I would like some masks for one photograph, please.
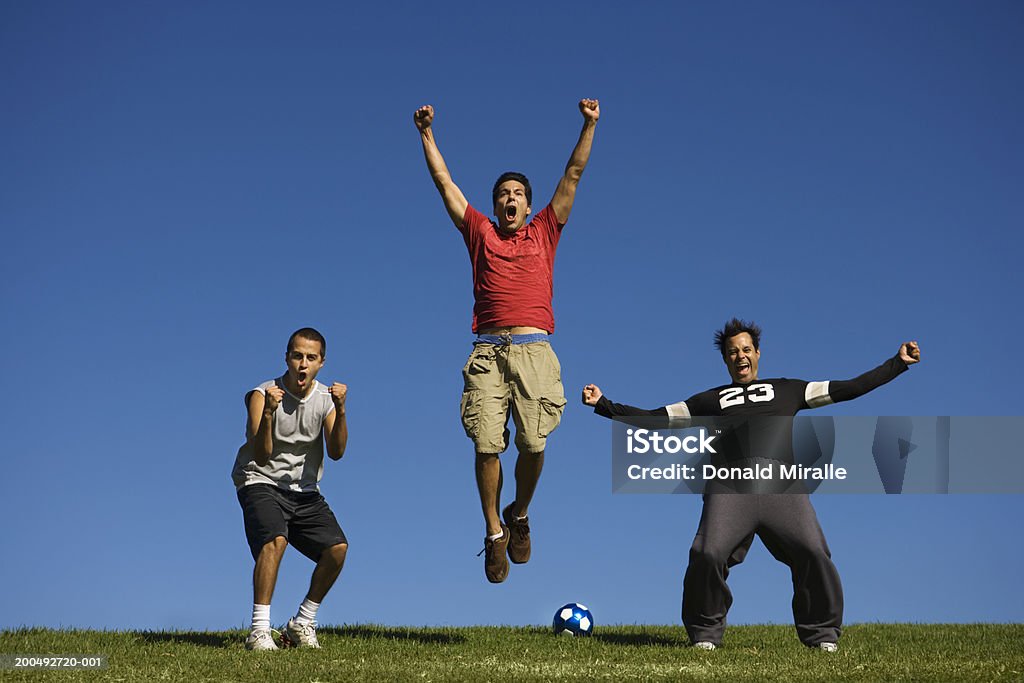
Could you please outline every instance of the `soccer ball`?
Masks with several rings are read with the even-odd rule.
[[[553,625],[553,630],[556,635],[581,636],[589,636],[593,633],[594,621],[593,616],[587,607],[578,603],[569,603],[557,610],[554,616]]]

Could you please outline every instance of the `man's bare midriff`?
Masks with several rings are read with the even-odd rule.
[[[507,327],[489,328],[478,331],[478,334],[491,335],[503,335],[538,334],[548,334],[548,331],[540,328],[527,326],[511,326]]]

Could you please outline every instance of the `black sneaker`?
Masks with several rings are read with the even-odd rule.
[[[501,524],[502,536],[496,539],[485,538],[485,547],[478,555],[486,553],[484,568],[487,579],[492,583],[501,583],[507,578],[509,567],[506,551],[510,537],[509,527]]]
[[[502,518],[512,534],[507,549],[509,558],[513,563],[522,564],[529,561],[531,554],[530,532],[527,517],[520,520],[512,513],[512,503],[502,511]]]

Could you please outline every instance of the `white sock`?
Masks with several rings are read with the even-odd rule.
[[[522,521],[526,519],[527,519],[527,515],[517,515],[513,513],[513,518],[517,521]],[[515,507],[515,503],[513,502],[514,503],[510,505],[510,510]]]
[[[495,541],[503,537],[503,532],[499,532],[499,533],[493,535],[487,536],[488,540],[490,540]]]
[[[253,604],[251,631],[266,630],[270,630],[270,605]]]
[[[310,624],[315,623],[316,616],[320,603],[314,602],[307,598],[306,598],[301,604],[297,613],[293,619],[298,623],[303,623]]]

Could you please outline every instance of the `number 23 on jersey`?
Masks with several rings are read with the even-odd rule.
[[[724,389],[719,392],[721,409],[744,404],[748,400],[753,403],[772,401],[775,396],[774,390],[772,384],[760,383],[758,384],[753,384],[742,387],[732,387]]]

